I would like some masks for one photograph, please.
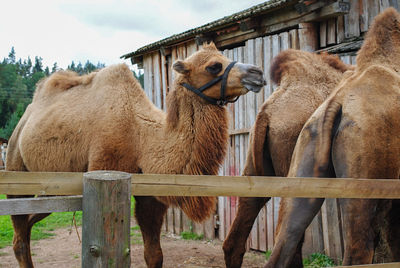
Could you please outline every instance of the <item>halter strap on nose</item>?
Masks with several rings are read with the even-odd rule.
[[[229,73],[232,68],[236,63],[236,61],[232,61],[227,67],[222,75],[215,78],[199,88],[196,89],[196,88],[186,83],[183,83],[182,86],[193,92],[210,103],[216,105],[223,106],[227,104],[229,102],[235,102],[238,98],[239,96],[233,100],[231,101],[226,99],[226,86]],[[220,95],[220,99],[216,99],[208,96],[203,93],[203,91],[214,85],[221,81]]]

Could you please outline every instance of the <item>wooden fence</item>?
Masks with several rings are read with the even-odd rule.
[[[19,195],[69,195],[62,197],[47,197],[0,200],[0,215],[11,215],[65,211],[83,210],[83,226],[82,267],[88,267],[108,263],[110,259],[119,260],[128,268],[131,262],[127,258],[130,249],[125,240],[129,238],[129,226],[130,208],[116,204],[129,204],[130,195],[189,196],[208,196],[287,197],[359,198],[400,199],[400,180],[385,180],[333,178],[335,179],[319,178],[254,177],[232,176],[212,176],[129,174],[120,172],[100,171],[85,173],[64,173],[12,172],[0,171],[0,194]],[[118,230],[118,239],[106,239],[107,234],[111,232],[109,226],[114,230]],[[395,267],[394,264],[376,265],[376,267]],[[113,218],[107,218],[107,211],[113,211]],[[125,220],[115,221],[115,215]],[[110,190],[118,188],[118,195]],[[99,206],[104,214],[92,212],[99,211]],[[103,223],[93,228],[99,221]],[[113,223],[104,223],[104,219]],[[121,186],[115,188],[116,183]]]

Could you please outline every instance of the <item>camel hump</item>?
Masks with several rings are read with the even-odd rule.
[[[298,50],[292,49],[288,49],[280,53],[273,59],[270,70],[270,77],[275,84],[280,85],[285,73],[291,76],[303,76],[311,72],[314,78],[318,71],[322,75],[326,76],[325,72],[328,72],[329,70],[325,68],[319,68],[323,66],[327,66],[343,73],[348,70],[352,70],[355,68],[353,66],[343,63],[337,56],[331,55],[327,53],[319,54]]]
[[[346,64],[342,61],[340,59],[337,55],[333,55],[326,53],[328,52],[324,52],[319,55],[321,55],[321,59],[333,68],[338,70],[343,73],[350,70],[351,71],[355,69],[355,66],[347,64]]]
[[[70,89],[70,88],[81,85],[87,85],[91,83],[93,79],[97,72],[93,72],[89,74],[80,76],[76,73],[71,71],[59,71],[46,78],[42,80],[38,83],[37,88],[34,95],[33,102],[37,99]]]
[[[327,103],[326,107],[324,108],[323,115],[320,120],[323,119],[318,124],[317,128],[318,136],[316,143],[314,173],[315,176],[320,176],[320,174],[324,174],[328,168],[330,159],[330,154],[332,143],[333,136],[335,131],[335,128],[339,123],[341,116],[342,105],[336,101],[332,98]]]
[[[400,55],[400,15],[394,8],[390,7],[385,10],[376,16],[365,38],[363,45],[357,54],[357,69],[362,70],[366,68],[371,64],[375,64],[398,65],[398,59]]]
[[[281,80],[284,72],[290,67],[290,63],[295,60],[297,59],[296,54],[297,50],[290,49],[282,52],[277,55],[273,60],[271,64],[270,71],[270,77],[271,79],[275,84],[280,85]]]

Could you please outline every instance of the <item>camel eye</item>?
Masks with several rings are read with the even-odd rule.
[[[211,74],[216,75],[221,72],[222,68],[222,64],[220,63],[216,63],[206,67],[206,70]]]

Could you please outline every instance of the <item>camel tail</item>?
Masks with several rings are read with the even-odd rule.
[[[166,197],[157,197],[158,200],[165,204],[170,205],[177,206],[181,208],[188,217],[192,220],[196,222],[202,222],[209,218],[215,212],[217,200],[216,197],[210,197],[204,196],[198,197],[186,196],[182,197],[174,196],[168,196]]]
[[[321,177],[325,174],[329,167],[331,154],[332,140],[337,130],[337,127],[339,124],[342,112],[342,105],[339,103],[331,100],[326,107],[324,115],[322,121],[318,127],[320,134],[316,141],[315,163],[314,168],[314,175],[318,177],[321,176]]]
[[[252,150],[253,162],[254,167],[257,174],[251,174],[260,176],[264,174],[264,152],[267,134],[268,131],[269,119],[267,114],[261,111],[257,116],[253,130],[252,136],[250,142],[251,144],[249,149]]]

